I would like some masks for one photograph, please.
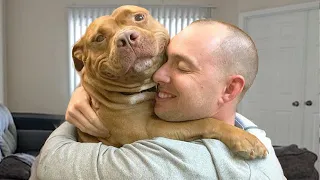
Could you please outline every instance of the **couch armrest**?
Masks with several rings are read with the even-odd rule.
[[[61,124],[65,120],[64,115],[43,114],[35,113],[18,113],[14,112],[12,115],[14,121],[17,129],[18,144],[16,152],[22,152],[37,155],[44,143],[53,130]]]

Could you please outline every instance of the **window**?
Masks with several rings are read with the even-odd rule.
[[[168,29],[171,38],[185,27],[194,21],[200,19],[209,18],[213,18],[213,12],[214,8],[210,7],[206,7],[176,6],[142,6],[149,10],[150,14]],[[89,7],[72,7],[68,9],[69,37],[69,53],[70,85],[70,93],[72,93],[75,87],[79,84],[80,80],[78,75],[74,68],[72,57],[72,48],[75,42],[78,41],[85,32],[88,25],[95,19],[100,16],[111,14],[113,10],[118,7],[112,7],[95,8]]]

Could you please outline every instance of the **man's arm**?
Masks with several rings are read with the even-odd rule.
[[[76,142],[76,128],[67,122],[65,122],[53,132],[41,150],[37,172],[38,178],[47,180],[60,179],[76,180],[85,179],[104,179],[101,177],[113,179],[120,177],[128,178],[133,175],[130,173],[134,172],[136,177],[138,176],[142,176],[141,170],[134,168],[138,168],[138,164],[142,161],[130,156],[130,149],[134,151],[134,147],[127,149],[120,149],[110,146],[103,145],[100,143],[82,143]]]
[[[166,179],[169,177],[175,179],[216,179],[213,163],[210,158],[205,146],[201,144],[191,143],[161,138],[154,140],[145,140],[126,145],[121,148],[116,148],[111,146],[107,146],[100,143],[82,143],[76,142],[76,131],[75,127],[67,122],[65,122],[53,132],[46,142],[41,151],[37,173],[39,179],[48,180],[66,179],[70,180],[118,179]],[[198,166],[199,161],[203,161],[201,166]],[[187,148],[182,148],[185,144]]]
[[[99,143],[82,143],[76,142],[76,131],[75,127],[67,122],[65,122],[52,133],[41,150],[37,172],[39,179],[47,180],[66,179],[70,180],[121,179],[199,179],[219,179],[219,177],[225,177],[225,179],[248,179],[256,177],[260,179],[269,179],[266,177],[278,177],[273,179],[282,179],[283,173],[268,138],[257,129],[252,129],[252,133],[258,136],[270,148],[268,158],[248,161],[233,156],[226,146],[222,142],[212,139],[189,142],[180,141],[163,138],[158,138],[151,140],[143,140],[117,148]]]

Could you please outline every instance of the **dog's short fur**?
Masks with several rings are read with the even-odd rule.
[[[118,8],[109,16],[103,16],[96,19],[88,28],[85,34],[73,47],[73,56],[75,67],[81,76],[81,84],[90,95],[92,106],[103,123],[108,129],[110,133],[110,137],[106,138],[100,138],[91,136],[78,130],[79,141],[86,142],[96,142],[100,141],[105,144],[118,147],[142,139],[148,139],[159,136],[188,141],[200,138],[213,138],[218,139],[225,143],[233,152],[245,158],[253,158],[266,156],[267,151],[264,145],[254,136],[236,127],[229,125],[221,121],[209,118],[184,122],[168,122],[160,119],[154,115],[153,109],[155,92],[150,90],[156,85],[152,80],[153,73],[163,64],[165,49],[169,41],[169,36],[167,30],[152,17],[146,9],[135,6],[123,6]]]

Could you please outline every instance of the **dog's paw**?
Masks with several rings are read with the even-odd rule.
[[[243,131],[236,135],[238,136],[234,139],[231,138],[230,141],[230,145],[229,147],[232,152],[237,156],[239,156],[245,159],[249,159],[264,158],[267,156],[268,152],[268,151],[264,144],[255,136],[250,133]]]

